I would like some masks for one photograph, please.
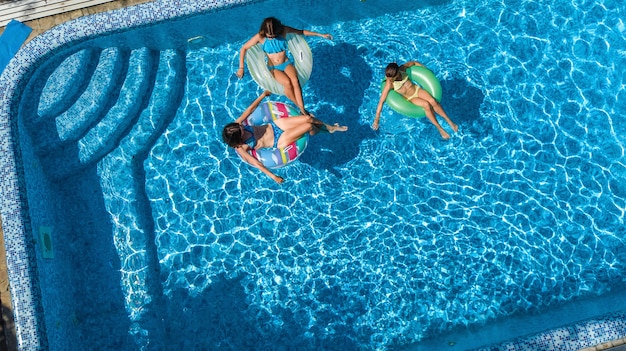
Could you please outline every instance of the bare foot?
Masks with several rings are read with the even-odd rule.
[[[333,124],[335,125],[327,125],[327,129],[329,133],[333,133],[338,131],[340,132],[344,132],[348,130],[348,127],[346,126],[341,126],[337,123]]]
[[[444,130],[442,129],[440,130],[439,130],[441,137],[446,140],[450,139],[450,135]]]
[[[458,125],[453,122],[451,122],[449,123],[454,132],[458,132]]]

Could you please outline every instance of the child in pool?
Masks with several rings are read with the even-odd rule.
[[[437,129],[443,139],[449,139],[450,135],[442,128],[436,118],[435,113],[439,115],[449,124],[453,131],[458,131],[458,127],[448,116],[438,101],[435,100],[429,92],[415,84],[409,79],[406,69],[415,65],[424,67],[424,65],[416,61],[410,61],[400,66],[396,63],[390,63],[386,68],[385,73],[386,79],[377,108],[376,115],[372,127],[376,131],[379,127],[379,120],[383,105],[390,91],[394,90],[400,94],[406,99],[414,104],[423,108],[428,119]]]
[[[245,126],[241,124],[257,108],[264,97],[271,95],[270,91],[264,91],[234,122],[226,125],[223,130],[222,136],[225,143],[236,150],[243,160],[260,170],[278,183],[282,183],[284,179],[274,174],[264,165],[249,153],[250,149],[273,148],[283,148],[294,142],[300,138],[306,133],[313,135],[320,131],[326,131],[330,133],[347,131],[348,127],[337,125],[328,125],[312,116],[308,115],[293,116],[288,118],[281,118],[264,125],[258,126]]]
[[[273,17],[267,17],[262,23],[259,31],[240,48],[239,67],[236,74],[241,79],[244,74],[244,59],[248,49],[257,44],[261,45],[268,58],[268,67],[274,77],[284,88],[286,97],[297,105],[302,115],[309,114],[304,106],[301,88],[296,69],[293,63],[287,55],[287,48],[286,35],[292,33],[307,36],[317,36],[332,40],[331,34],[324,34],[306,30],[295,29],[291,27],[283,25],[279,20]]]

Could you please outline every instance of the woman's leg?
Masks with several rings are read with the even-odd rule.
[[[295,98],[296,105],[300,108],[300,112],[303,114],[309,114],[305,109],[303,99],[301,86],[299,80],[295,66],[292,63],[286,66],[284,73],[289,77],[291,83],[292,91],[293,95]]]
[[[442,117],[449,124],[453,131],[458,132],[458,127],[448,116],[439,102],[429,93],[424,89],[420,89],[418,93],[418,98],[425,100],[431,105],[434,112]]]
[[[282,148],[294,142],[300,138],[306,133],[310,133],[314,129],[311,120],[313,118],[306,116],[293,116],[295,117],[283,118],[274,121],[274,124],[283,131],[282,135],[278,138],[277,147]]]
[[[311,116],[295,116],[287,118],[275,119],[274,124],[283,131],[283,132],[278,141],[278,148],[284,147],[294,142],[307,132],[312,135],[316,134],[319,130],[324,130],[333,133],[337,131],[346,131],[348,127],[336,125],[329,125]]]
[[[300,85],[297,77],[297,73],[294,66],[290,64],[286,67],[284,72],[276,69],[274,69],[271,71],[274,77],[278,83],[282,85],[284,89],[285,95],[288,99],[295,103],[303,114],[305,110]],[[287,72],[293,72],[293,75]]]
[[[300,116],[294,116],[287,118],[283,118],[275,120],[274,122],[278,127],[284,131],[287,131],[291,129],[298,128],[303,124],[306,124],[311,126],[315,129],[327,131],[331,133],[338,131],[344,131],[348,128],[344,126],[339,126],[338,124],[330,125],[312,116],[308,115],[302,115]]]
[[[450,135],[444,130],[436,119],[435,112],[432,105],[426,100],[416,97],[411,100],[412,103],[423,108],[428,119],[437,129],[443,139],[449,139]],[[420,89],[420,93],[421,91],[424,89]]]

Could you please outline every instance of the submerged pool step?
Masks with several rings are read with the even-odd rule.
[[[183,95],[186,82],[186,57],[184,53],[174,50],[161,51],[159,66],[152,94],[147,106],[142,112],[139,118],[126,138],[123,139],[119,147],[125,150],[126,155],[138,155],[144,152],[147,152],[161,134],[166,126],[174,117],[178,108]]]
[[[150,204],[144,187],[145,177],[143,162],[156,141],[163,133],[176,114],[184,93],[186,81],[186,61],[185,53],[171,50],[161,52],[159,66],[150,100],[129,133],[123,138],[118,147],[111,152],[98,163],[98,170],[102,183],[105,207],[112,217],[114,243],[120,256],[122,281],[122,286],[131,322],[137,324],[132,333],[138,335],[162,334],[164,327],[153,322],[143,323],[144,314],[150,312],[143,307],[150,305],[152,310],[160,310],[159,304],[163,303],[163,293],[159,278],[159,266],[155,243]]]
[[[54,69],[47,79],[45,85],[42,90],[38,105],[36,121],[54,118],[69,109],[77,100],[87,87],[89,83],[94,71],[98,64],[101,49],[95,48],[87,48],[79,51],[69,56]]]
[[[65,146],[69,143],[77,140],[85,134],[89,128],[101,119],[119,94],[119,89],[126,74],[129,52],[118,48],[108,48],[101,51],[98,64],[86,88],[73,105],[54,119],[50,118],[39,120],[34,123],[31,130],[38,154],[45,154],[55,148]]]
[[[129,58],[127,73],[116,102],[107,112],[105,116],[94,126],[74,145],[42,155],[42,163],[47,164],[63,164],[65,167],[49,167],[49,174],[53,179],[61,178],[78,170],[86,167],[98,161],[117,146],[124,135],[136,121],[142,109],[145,108],[152,89],[156,73],[158,53],[145,48],[132,50]]]
[[[117,102],[108,112],[105,117],[82,138],[78,141],[79,159],[82,164],[89,163],[100,158],[117,146],[123,133],[136,121],[141,110],[145,107],[151,92],[154,81],[153,67],[158,55],[146,48],[135,50],[131,55],[126,79],[121,89]]]

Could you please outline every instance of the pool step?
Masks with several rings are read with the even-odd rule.
[[[152,51],[146,48],[132,50],[128,61],[126,75],[116,102],[107,112],[105,116],[99,120],[97,124],[88,130],[85,135],[72,146],[48,152],[42,156],[42,163],[48,165],[61,164],[65,167],[48,167],[48,174],[56,180],[99,161],[103,157],[117,146],[122,137],[129,131],[131,125],[137,120],[141,110],[145,108],[152,89],[156,73],[158,52]]]
[[[41,155],[45,154],[56,148],[63,147],[77,140],[85,134],[90,127],[100,120],[111,106],[109,102],[114,101],[119,92],[122,81],[126,74],[129,52],[116,48],[108,48],[101,51],[98,64],[86,88],[72,106],[55,118],[43,118],[35,122],[31,130],[37,153]]]
[[[131,55],[126,80],[123,85],[116,104],[109,110],[105,117],[82,138],[78,141],[79,157],[81,164],[86,164],[99,159],[117,146],[123,133],[136,121],[141,111],[145,107],[151,92],[154,81],[154,75],[152,69],[157,59],[155,53],[146,48],[135,50]]]
[[[45,143],[53,144],[60,139],[56,134],[56,125],[55,118],[75,104],[78,99],[87,87],[97,66],[102,49],[98,48],[92,48],[84,50],[62,53],[53,56],[47,60],[43,61],[41,65],[29,79],[24,91],[24,96],[33,97],[29,99],[22,99],[19,107],[21,118],[26,128],[33,139],[36,149],[38,144]]]
[[[124,149],[127,154],[132,155],[138,155],[147,152],[161,134],[164,129],[173,119],[178,107],[183,94],[186,82],[186,57],[184,53],[174,50],[161,51],[160,63],[154,88],[147,107],[142,112],[137,122],[134,126],[127,138],[123,139],[119,147],[120,149]]]
[[[87,87],[98,63],[101,50],[93,48],[81,50],[69,56],[55,68],[48,78],[42,90],[38,106],[36,120],[39,121],[46,119],[53,118],[63,113],[73,105]]]
[[[186,81],[185,53],[172,50],[162,51],[153,91],[147,106],[142,112],[130,132],[120,141],[119,146],[98,162],[98,172],[101,177],[105,207],[112,217],[114,242],[120,256],[122,289],[124,293],[130,320],[135,326],[131,332],[137,339],[154,340],[151,336],[163,333],[163,326],[152,323],[142,323],[144,314],[160,310],[159,306],[163,301],[163,293],[158,272],[159,268],[150,203],[144,187],[145,177],[143,162],[154,144],[174,118],[184,92]],[[145,310],[144,306],[153,306]]]

